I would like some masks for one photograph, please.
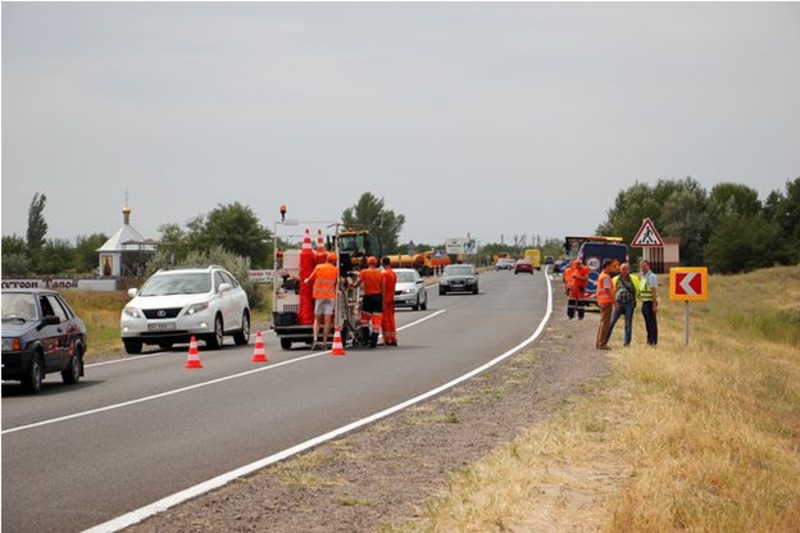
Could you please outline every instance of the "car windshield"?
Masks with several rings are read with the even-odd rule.
[[[197,273],[179,273],[158,274],[151,277],[141,289],[140,296],[159,296],[177,294],[198,294],[211,292],[211,276],[206,272],[199,272]]]
[[[4,292],[2,295],[2,320],[13,319],[36,320],[38,317],[38,313],[35,298],[33,294],[25,293],[8,293]]]
[[[397,283],[413,283],[415,280],[413,272],[407,271],[397,271]]]
[[[468,265],[450,265],[445,267],[445,275],[472,275],[473,273],[472,267]]]

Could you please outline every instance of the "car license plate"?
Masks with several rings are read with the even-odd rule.
[[[159,322],[155,323],[148,323],[148,331],[164,331],[175,330],[176,326],[175,322]]]

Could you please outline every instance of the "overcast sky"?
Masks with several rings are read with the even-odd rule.
[[[469,234],[481,242],[511,242],[514,235],[550,237],[593,233],[620,191],[636,183],[692,176],[707,189],[724,180],[748,184],[763,197],[800,175],[800,3],[238,3],[2,3],[2,234],[26,236],[28,208],[35,193],[46,193],[47,238],[69,238],[96,233],[113,234],[121,225],[126,189],[134,228],[155,239],[160,225],[185,222],[234,201],[250,207],[270,230],[283,202],[293,217],[308,220],[336,219],[366,191],[384,199],[386,207],[407,217],[400,241],[435,243]]]

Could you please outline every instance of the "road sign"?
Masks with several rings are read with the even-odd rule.
[[[708,301],[708,271],[707,267],[676,267],[670,269],[670,300],[685,301]]]
[[[650,218],[645,218],[632,243],[631,246],[643,248],[650,247],[664,247],[663,241]]]

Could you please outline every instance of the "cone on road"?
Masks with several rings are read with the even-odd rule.
[[[269,362],[265,350],[262,335],[259,331],[256,336],[255,348],[253,356],[251,360],[252,363],[264,363]]]
[[[190,346],[185,368],[192,369],[199,368],[203,368],[199,358],[197,342],[194,336],[192,336],[190,342]]]
[[[341,335],[340,328],[336,326],[334,335],[332,349],[330,353],[331,356],[342,356],[346,355],[343,345]]]

